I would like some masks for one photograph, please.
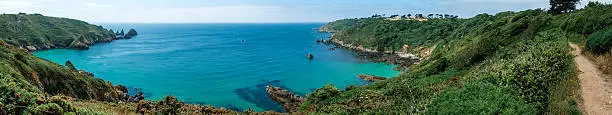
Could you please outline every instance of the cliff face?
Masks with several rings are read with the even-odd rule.
[[[68,48],[87,49],[89,45],[104,42],[109,42],[116,39],[116,35],[100,26],[92,25],[86,22],[72,19],[51,17],[43,16],[39,14],[4,14],[0,16],[0,39],[1,39],[8,43],[30,51],[42,50],[54,48]]]

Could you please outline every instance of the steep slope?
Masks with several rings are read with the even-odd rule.
[[[34,56],[25,50],[20,49],[0,40],[0,81],[2,82],[0,85],[0,111],[12,113],[19,113],[24,112],[35,113],[52,110],[46,110],[55,107],[65,108],[61,111],[74,111],[70,104],[67,104],[66,100],[61,98],[49,97],[48,96],[62,95],[86,100],[92,99],[97,100],[104,100],[106,95],[110,95],[114,92],[119,91],[108,82],[98,78],[94,78],[85,74],[79,73],[79,71],[70,69],[69,68]],[[52,112],[60,112],[56,110]]]
[[[0,15],[0,39],[4,40],[8,43],[31,51],[48,49],[53,48],[68,48],[87,49],[89,45],[102,42],[109,42],[115,39],[117,39],[114,33],[99,26],[89,24],[85,22],[77,20],[64,18],[49,17],[38,14],[25,14],[4,14]]]
[[[351,43],[354,45],[380,49],[387,51],[392,50],[398,51],[403,44],[409,44],[411,49],[436,46],[431,57],[413,66],[405,73],[397,77],[366,86],[352,87],[339,93],[337,88],[324,87],[309,95],[301,107],[301,112],[329,113],[340,114],[375,113],[402,114],[408,113],[419,114],[575,114],[581,114],[577,102],[580,98],[578,78],[567,41],[584,41],[591,34],[611,27],[610,23],[612,18],[612,6],[598,3],[589,3],[588,7],[567,14],[553,15],[540,9],[517,12],[503,12],[495,15],[483,14],[467,19],[432,19],[422,22],[411,20],[389,20],[372,18],[341,20],[350,22],[334,22],[322,28],[336,34],[331,38]],[[408,49],[410,53],[420,51]]]

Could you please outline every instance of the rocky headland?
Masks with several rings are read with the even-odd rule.
[[[351,44],[334,38],[334,33],[330,38],[329,40],[322,40],[325,44],[329,44],[342,48],[349,49],[357,53],[357,57],[364,59],[370,60],[374,62],[384,62],[390,64],[397,65],[399,66],[393,69],[395,70],[402,71],[413,64],[419,62],[423,59],[418,56],[413,54],[402,52],[384,51],[379,51],[363,47],[364,46]],[[325,30],[321,30],[319,31],[323,31]]]
[[[304,101],[307,99],[287,90],[281,89],[280,87],[268,86],[266,88],[267,93],[268,91],[268,96],[273,100],[277,102],[282,106],[285,111],[286,112],[291,113],[298,112],[299,108]]]

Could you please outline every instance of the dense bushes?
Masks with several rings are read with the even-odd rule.
[[[157,102],[147,101],[141,100],[138,104],[136,109],[137,113],[145,114],[146,113],[151,114],[149,113],[164,114],[178,114],[180,109],[184,104],[184,102],[179,101],[176,97],[172,96],[166,96],[163,100],[155,101]]]
[[[612,28],[607,28],[609,29],[602,30],[595,33],[589,36],[587,40],[586,48],[591,51],[596,53],[601,54],[611,51],[612,45]]]
[[[315,103],[326,100],[326,99],[337,96],[337,95],[341,94],[341,91],[334,86],[335,85],[329,84],[323,87],[318,89],[312,93],[311,93],[307,95],[307,99],[314,103]]]
[[[524,100],[516,96],[516,91],[509,87],[500,87],[493,84],[487,83],[478,82],[466,84],[463,88],[450,88],[445,92],[432,100],[432,104],[428,105],[429,109],[428,108],[427,114],[503,114],[501,115],[510,114],[537,114],[537,108],[532,105],[527,105]]]
[[[425,114],[580,114],[575,100],[576,90],[578,85],[568,41],[579,41],[585,36],[589,36],[589,40],[598,41],[596,46],[606,46],[609,30],[601,30],[610,27],[610,21],[612,14],[612,5],[607,5],[591,3],[588,7],[568,14],[552,15],[540,9],[517,12],[504,12],[494,15],[482,14],[473,18],[454,20],[431,20],[427,22],[409,21],[392,21],[381,19],[374,19],[362,20],[358,26],[337,32],[333,39],[340,39],[345,42],[372,48],[376,47],[387,50],[396,49],[399,44],[409,44],[411,48],[422,47],[435,44],[437,46],[430,58],[422,61],[398,77],[366,86],[353,88],[334,97],[329,97],[325,100],[309,99],[305,102],[310,109],[301,110],[325,113],[351,114],[362,113],[379,113],[398,114],[402,113]]]

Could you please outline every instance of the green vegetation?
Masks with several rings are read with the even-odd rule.
[[[611,51],[612,45],[612,28],[607,28],[609,29],[602,30],[595,33],[589,36],[587,41],[586,48],[591,51],[596,53],[601,54]]]
[[[386,51],[397,50],[401,49],[404,44],[408,44],[410,46],[428,46],[450,35],[451,31],[455,30],[461,21],[457,21],[453,19],[430,19],[429,21],[423,22],[412,20],[399,20],[395,21],[376,18],[365,18],[361,19],[347,19],[333,22],[326,26],[331,32],[340,31],[334,35],[334,39],[344,41],[350,44],[357,44],[362,45],[367,48],[374,49],[381,51],[385,50]]]
[[[83,48],[84,46],[91,45],[94,43],[104,42],[108,42],[115,39],[115,34],[99,26],[92,25],[82,21],[72,19],[49,17],[38,14],[22,14],[6,14],[0,15],[0,26],[0,39],[8,43],[31,51],[44,49],[57,48]]]
[[[437,46],[430,57],[413,66],[406,72],[397,77],[364,86],[352,86],[343,91],[332,85],[327,85],[307,95],[307,100],[300,106],[300,112],[314,114],[513,114],[582,114],[576,103],[579,96],[577,92],[578,82],[568,42],[574,42],[586,45],[589,50],[604,57],[610,57],[612,29],[612,5],[591,2],[586,8],[577,10],[560,8],[561,14],[539,9],[516,12],[502,12],[494,15],[482,14],[469,19],[447,18],[432,18],[426,21],[412,20],[391,20],[384,18],[347,19],[329,23],[320,30],[336,33],[332,39],[383,51],[397,51],[407,44],[410,52],[419,52],[421,47]],[[110,83],[78,71],[71,62],[67,61],[65,67],[34,56],[26,50],[19,48],[34,49],[43,49],[59,47],[80,47],[87,44],[115,39],[115,33],[83,22],[69,19],[45,17],[41,15],[10,14],[0,16],[0,21],[8,22],[0,25],[0,104],[0,114],[171,114],[240,114],[240,112],[214,107],[185,104],[175,97],[170,96],[158,101],[142,101],[135,103],[99,102],[116,100],[109,97],[118,97],[127,88],[120,86],[114,86]],[[126,36],[138,35],[135,31],[129,30]],[[256,114],[248,109],[244,114]],[[416,17],[424,17],[420,14]],[[122,31],[117,33],[124,35]]]
[[[0,41],[0,102],[2,102],[0,112],[3,111],[14,114],[21,113],[37,113],[44,114],[53,113],[76,112],[69,101],[61,96],[55,98],[54,95],[64,95],[75,98],[88,100],[89,99],[100,100],[104,99],[106,94],[115,91],[114,87],[109,83],[102,80],[103,79],[89,77],[67,67],[42,59],[36,57],[23,49],[19,49],[1,40]]]
[[[437,46],[431,57],[412,67],[408,71],[397,77],[373,84],[355,88],[338,93],[327,93],[332,89],[327,86],[309,95],[307,100],[301,107],[302,112],[345,114],[372,113],[404,114],[408,113],[417,114],[581,114],[576,102],[578,82],[568,42],[586,43],[584,41],[607,41],[601,39],[606,38],[612,17],[612,6],[593,2],[585,8],[568,13],[556,15],[546,11],[538,9],[519,12],[504,12],[493,15],[483,14],[467,19],[431,19],[427,21],[405,20],[390,20],[370,18],[340,20],[329,24],[326,31],[334,32],[332,39],[372,48],[391,50],[399,50],[403,44],[408,44],[412,48]],[[609,47],[605,42],[597,42],[596,46]],[[419,50],[410,50],[414,52]]]
[[[558,14],[571,12],[572,11],[576,9],[576,4],[580,2],[580,0],[550,0],[550,2],[549,2],[551,6],[549,11],[554,14]]]

